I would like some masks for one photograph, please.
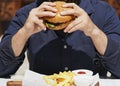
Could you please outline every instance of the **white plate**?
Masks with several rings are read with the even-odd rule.
[[[47,84],[43,78],[44,75],[43,74],[40,74],[29,70],[26,71],[22,82],[22,86],[51,86]],[[83,76],[80,76],[79,75],[74,77],[74,80],[76,84],[78,84],[78,86],[79,86],[79,83],[78,82],[82,83],[82,82],[78,81],[81,80],[81,77],[82,79],[85,79],[83,80],[83,84],[86,83],[90,82],[91,83],[91,80],[92,80],[92,82],[95,80],[95,81],[97,80],[98,76],[95,75],[95,76],[92,76],[92,73],[90,71],[87,70],[84,70],[88,75],[91,75],[89,77],[87,76],[85,77],[84,75]],[[76,70],[72,72],[82,71],[81,70]],[[88,82],[84,82],[84,80]],[[83,70],[82,70],[83,71]],[[97,78],[96,78],[97,77]],[[95,79],[94,78],[95,78]],[[84,85],[83,86],[84,86]]]

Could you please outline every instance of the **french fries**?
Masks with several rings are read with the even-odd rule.
[[[69,71],[68,72],[64,71],[66,72],[61,72],[58,74],[49,75],[43,76],[43,77],[47,84],[51,85],[52,86],[73,86],[74,84],[73,78],[75,75],[73,72]]]

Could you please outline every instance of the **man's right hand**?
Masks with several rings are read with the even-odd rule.
[[[47,16],[48,16],[52,17],[56,15],[56,13],[57,9],[54,8],[55,4],[51,2],[43,2],[40,6],[31,10],[25,24],[22,29],[24,29],[25,32],[30,36],[33,34],[43,30],[46,30],[46,26],[44,25],[42,17]]]
[[[12,41],[12,46],[15,56],[18,57],[21,53],[27,41],[32,34],[39,32],[43,30],[46,30],[46,26],[44,24],[42,17],[47,16],[51,16],[51,17],[56,15],[56,11],[58,11],[54,8],[55,4],[51,2],[43,2],[40,6],[31,10],[27,19],[23,27],[13,36]],[[49,11],[46,11],[47,10]]]

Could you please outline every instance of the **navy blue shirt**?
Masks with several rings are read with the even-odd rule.
[[[94,46],[92,40],[88,37],[81,31],[76,31],[70,34],[65,34],[60,32],[47,29],[46,31],[42,31],[35,34],[30,37],[26,44],[23,51],[20,56],[16,58],[13,52],[11,45],[11,39],[14,34],[21,28],[22,28],[28,16],[31,9],[35,8],[41,4],[42,0],[38,0],[24,7],[19,10],[18,11],[15,16],[12,20],[9,27],[5,33],[2,40],[0,44],[0,77],[6,77],[12,74],[14,74],[19,67],[22,63],[24,59],[25,55],[24,54],[27,48],[28,54],[28,58],[30,66],[30,69],[36,72],[44,74],[50,74],[57,73],[61,71],[69,70],[82,69],[88,69],[94,71],[94,73],[99,72],[101,76],[105,76],[106,72],[106,71],[110,71],[111,73],[119,78],[120,78],[120,22],[118,16],[117,16],[115,11],[111,6],[104,2],[99,0],[81,0],[79,6],[85,10],[88,14],[94,23],[106,34],[108,38],[108,42],[106,51],[104,55],[103,56],[99,55]]]

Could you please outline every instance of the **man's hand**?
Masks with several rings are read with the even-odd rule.
[[[68,32],[69,33],[73,32],[77,30],[81,30],[82,31],[88,36],[90,36],[94,29],[98,28],[97,27],[92,21],[86,12],[81,8],[74,3],[68,3],[62,6],[65,7],[72,7],[73,9],[62,12],[61,15],[73,15],[77,18],[72,22],[68,25],[68,26],[64,31],[64,32]]]
[[[85,35],[90,37],[92,39],[93,43],[99,54],[104,55],[105,51],[106,51],[107,43],[107,38],[106,34],[95,25],[90,18],[86,12],[81,8],[74,3],[68,3],[62,6],[65,7],[71,7],[74,9],[70,10],[69,10],[61,12],[61,15],[73,15],[77,18],[75,20],[68,25],[64,31],[64,32],[71,33],[77,30],[79,30],[83,31]]]
[[[57,15],[55,13],[57,10],[54,8],[55,4],[51,2],[43,2],[40,6],[31,10],[27,19],[23,27],[13,36],[12,41],[12,46],[15,56],[18,57],[21,53],[27,41],[32,34],[39,32],[43,30],[46,30],[46,28],[43,22],[43,21],[42,17],[45,16],[53,16]],[[53,12],[45,11],[48,10],[52,11]]]
[[[31,35],[38,32],[42,30],[46,30],[46,28],[43,22],[43,21],[42,17],[46,16],[50,16],[51,17],[56,15],[55,12],[58,11],[54,8],[55,4],[51,2],[43,2],[40,6],[31,10],[29,14],[28,19],[26,21],[25,26],[24,24],[23,29],[26,29],[24,30],[28,33],[27,34]],[[50,11],[45,11],[48,10]]]

